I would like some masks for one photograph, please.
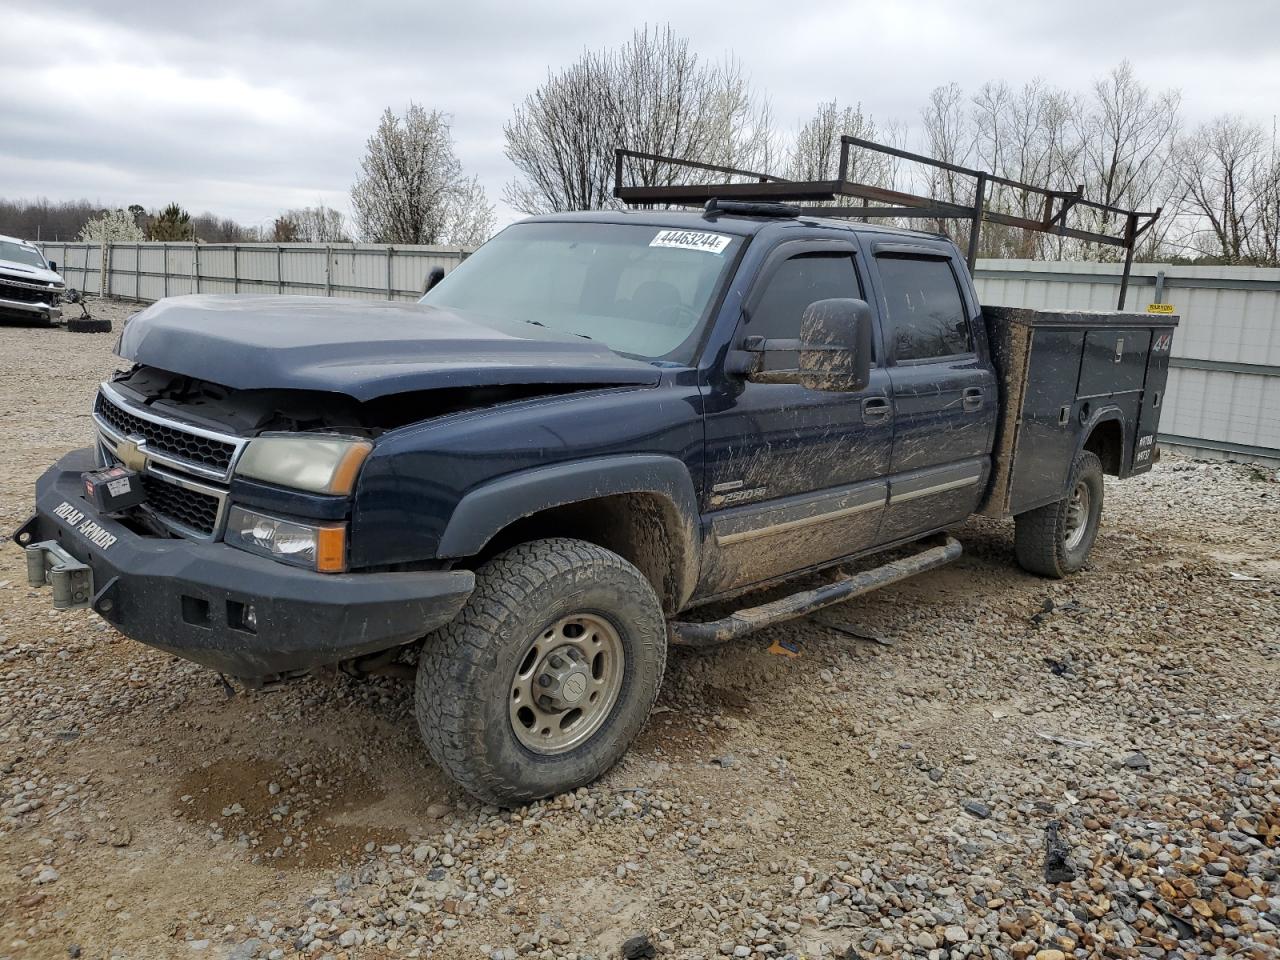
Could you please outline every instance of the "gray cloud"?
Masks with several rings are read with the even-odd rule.
[[[516,104],[553,69],[571,61],[585,48],[622,43],[636,25],[621,6],[574,0],[540,4],[335,2],[281,4],[232,0],[198,6],[154,0],[114,4],[69,0],[55,6],[8,5],[6,54],[0,69],[0,195],[159,205],[175,198],[194,210],[210,209],[251,224],[266,222],[281,208],[323,201],[344,207],[365,141],[383,107],[402,108],[409,98],[452,113],[459,155],[496,201],[514,172],[502,153],[502,126]],[[1078,91],[1123,58],[1131,59],[1145,84],[1181,89],[1188,124],[1231,110],[1268,124],[1280,99],[1280,50],[1274,39],[1274,0],[1233,0],[1211,6],[1185,0],[1078,0],[1074,2],[812,2],[792,5],[745,0],[729,5],[653,0],[639,14],[651,23],[671,22],[707,58],[736,54],[758,88],[769,92],[780,127],[792,131],[820,100],[860,101],[875,117],[914,124],[930,88],[954,80],[971,91],[990,78],[1022,83],[1036,76]]]

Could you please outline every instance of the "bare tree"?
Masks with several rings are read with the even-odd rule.
[[[973,132],[965,109],[963,91],[955,82],[934,88],[921,112],[926,145],[925,154],[952,165],[965,166],[970,162],[974,144]],[[973,200],[973,180],[950,171],[929,167],[924,172],[925,188],[930,196],[951,203],[971,206]],[[948,234],[962,246],[968,242],[969,226],[963,222],[940,220],[933,223],[933,229]]]
[[[1093,84],[1091,97],[1081,102],[1076,121],[1082,147],[1080,176],[1088,197],[1105,204],[1141,210],[1156,208],[1172,193],[1171,147],[1177,135],[1180,94],[1172,89],[1155,94],[1138,81],[1128,60],[1123,62]],[[1114,232],[1122,228],[1114,214],[1084,208],[1080,213],[1082,227],[1100,232]],[[1102,259],[1116,259],[1119,255],[1117,247],[1095,252]]]
[[[347,243],[351,241],[343,214],[338,210],[320,204],[314,207],[295,208],[285,211],[276,222],[284,221],[289,226],[282,229],[292,233],[292,239],[300,242],[319,243]]]
[[[365,240],[387,243],[476,245],[489,237],[496,223],[492,210],[477,179],[464,176],[462,166],[454,152],[449,117],[440,111],[428,111],[412,101],[402,119],[388,109],[384,111],[375,134],[368,140],[360,177],[351,190],[357,230]]]
[[[586,51],[572,66],[547,76],[545,83],[519,105],[504,129],[507,155],[521,175],[506,187],[505,197],[514,208],[531,213],[618,206],[612,195],[615,147],[627,147],[637,151],[753,170],[772,163],[777,152],[768,102],[753,93],[740,65],[732,58],[721,64],[704,63],[671,28],[643,28],[620,50]],[[623,172],[627,183],[658,185],[676,182],[685,172],[669,164],[629,159]]]
[[[1227,264],[1273,264],[1277,262],[1275,233],[1276,197],[1280,187],[1280,168],[1274,146],[1261,127],[1237,116],[1222,115],[1178,141],[1175,163],[1185,209],[1195,218],[1187,239],[1192,250]]]
[[[861,103],[841,108],[836,100],[820,103],[813,116],[801,126],[789,151],[787,170],[788,177],[797,180],[832,180],[838,177],[843,135],[876,141],[879,136],[874,118],[863,112]],[[891,168],[885,155],[854,149],[849,154],[847,176],[849,180],[879,186],[887,186],[890,180]]]
[[[1251,250],[1258,263],[1273,266],[1280,266],[1280,150],[1277,146],[1276,122],[1273,118],[1269,149],[1266,159],[1260,164],[1255,177],[1256,189],[1259,199],[1259,211],[1255,227],[1250,238]]]
[[[1080,161],[1080,143],[1072,123],[1076,108],[1069,94],[1051,88],[1038,78],[1015,91],[1002,81],[985,83],[973,97],[971,115],[974,133],[974,163],[1001,177],[1050,189],[1067,191],[1074,189]],[[980,256],[1036,258],[1062,253],[1064,239],[992,223],[983,227]],[[1034,191],[1021,190],[1000,183],[990,183],[985,202],[987,208],[1035,220],[1043,220],[1046,210],[1045,196]]]
[[[922,113],[926,153],[951,164],[986,170],[1001,177],[1067,192],[1083,186],[1086,198],[1109,205],[1144,210],[1157,208],[1175,192],[1170,159],[1178,121],[1179,95],[1175,90],[1154,93],[1138,82],[1129,63],[1124,62],[1093,84],[1088,96],[1080,97],[1034,80],[1015,90],[1002,80],[986,83],[967,101],[960,87],[954,83],[934,89]],[[980,256],[1116,258],[1119,249],[987,223],[983,226]],[[1045,195],[992,182],[986,187],[986,208],[1042,221],[1047,211]],[[974,202],[974,179],[951,171],[927,169],[922,178],[930,196],[966,207]],[[1120,234],[1125,223],[1115,214],[1079,205],[1068,216],[1074,226],[1101,233]],[[1155,255],[1172,225],[1172,218],[1166,217],[1143,237],[1141,253]],[[943,221],[935,226],[966,245],[969,225],[962,220]]]
[[[245,227],[232,219],[219,217],[211,212],[207,212],[190,218],[190,225],[195,236],[202,241],[222,243],[255,242],[261,239],[260,233],[256,227]]]
[[[799,129],[788,151],[786,174],[792,180],[832,181],[839,178],[843,136],[849,136],[870,140],[893,139],[899,136],[895,128],[882,133],[871,116],[863,111],[861,103],[842,107],[835,99],[819,104],[815,112]],[[848,181],[884,188],[893,188],[896,168],[891,156],[851,146],[844,173]],[[840,196],[832,204],[838,206],[862,206],[869,202],[861,198]]]

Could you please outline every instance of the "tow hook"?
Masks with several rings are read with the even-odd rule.
[[[93,596],[93,573],[91,568],[68,553],[55,541],[47,540],[25,546],[28,582],[33,587],[51,586],[53,595],[53,605],[55,609],[77,609],[89,607]]]

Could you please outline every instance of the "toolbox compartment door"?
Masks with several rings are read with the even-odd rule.
[[[1001,407],[991,484],[979,512],[992,517],[1014,516],[1062,498],[1073,459],[1086,439],[1082,432],[1098,419],[1119,419],[1125,446],[1112,470],[1122,478],[1149,468],[1155,457],[1155,440],[1168,370],[1170,348],[1178,317],[1169,315],[1126,314],[1106,311],[1044,310],[1017,307],[983,306],[992,352],[991,358],[999,377]]]
[[[1141,390],[1146,374],[1147,359],[1152,335],[1151,329],[1120,328],[1091,329],[1086,333],[1077,394],[1080,398],[1111,395]]]
[[[1152,468],[1155,458],[1157,429],[1165,394],[1171,352],[1172,330],[1158,330],[1154,332],[1148,357],[1142,401],[1139,414],[1131,459],[1132,473],[1142,473]]]
[[[1016,514],[1061,497],[1078,443],[1076,388],[1086,333],[1082,331],[1045,329],[1035,331],[1028,363],[1029,370],[1021,412],[1017,453],[1017,469],[1009,494],[1009,512]]]

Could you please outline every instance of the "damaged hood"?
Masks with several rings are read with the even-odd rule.
[[[529,324],[483,319],[423,304],[297,296],[199,295],[163,299],[128,320],[117,351],[126,360],[240,389],[290,389],[328,391],[366,401],[391,394],[437,388],[540,384],[655,385],[660,373],[653,365],[618,355],[600,343]]]
[[[53,284],[60,287],[64,285],[63,278],[57,273],[51,270],[15,261],[0,258],[0,275],[23,282],[44,284]]]

